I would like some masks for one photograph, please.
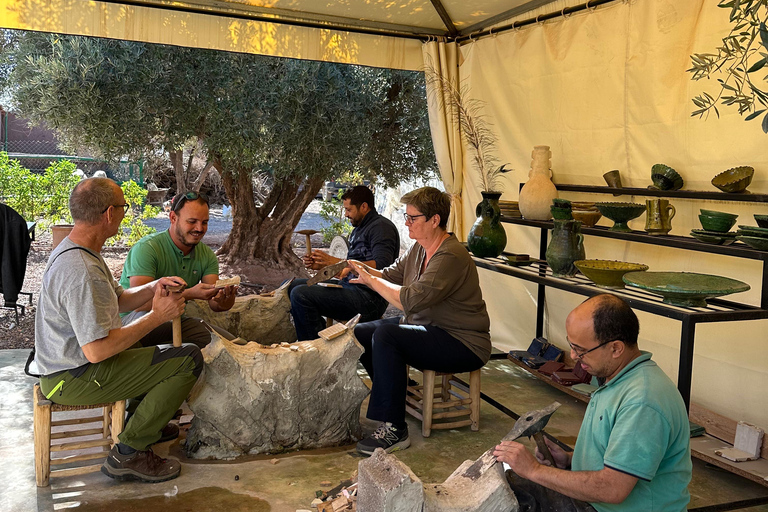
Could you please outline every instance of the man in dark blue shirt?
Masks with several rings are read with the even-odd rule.
[[[376,320],[382,316],[388,305],[387,301],[366,286],[349,283],[348,269],[345,269],[334,283],[342,287],[306,286],[306,279],[295,279],[290,289],[291,310],[299,341],[317,339],[319,330],[325,327],[324,317],[345,321],[361,313],[361,322]],[[393,223],[375,210],[373,193],[366,186],[356,186],[346,191],[342,198],[345,215],[354,227],[349,239],[350,245],[347,258],[360,261],[374,268],[381,269],[390,265],[399,257],[400,244],[398,232]],[[317,249],[304,257],[304,263],[307,268],[318,270],[341,260]]]

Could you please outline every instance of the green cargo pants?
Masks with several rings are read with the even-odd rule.
[[[185,344],[180,347],[162,346],[126,350],[104,361],[40,378],[41,392],[53,402],[64,405],[85,405],[109,402],[144,396],[119,437],[120,442],[138,450],[144,450],[161,438],[161,431],[188,395],[203,370],[203,358],[198,347],[191,344]]]

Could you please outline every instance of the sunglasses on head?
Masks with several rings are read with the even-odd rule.
[[[193,191],[190,191],[183,194],[177,194],[172,200],[172,206],[171,210],[176,213],[180,210],[187,201],[194,201],[199,199],[205,202],[206,205],[208,205],[208,197],[204,194]]]

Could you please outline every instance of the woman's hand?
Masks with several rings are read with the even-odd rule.
[[[361,284],[368,286],[370,289],[375,277],[370,272],[368,266],[357,260],[348,260],[348,265],[350,269],[357,277],[350,280],[350,283]]]

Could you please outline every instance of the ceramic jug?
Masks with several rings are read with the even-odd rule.
[[[554,222],[554,228],[552,231],[551,239],[546,252],[546,260],[555,277],[567,277],[575,275],[577,270],[573,263],[578,260],[582,260],[586,258],[583,242],[583,235],[580,231],[581,222],[576,220],[556,220]]]
[[[469,249],[476,257],[496,257],[500,255],[506,246],[507,240],[506,231],[500,221],[501,214],[498,202],[501,192],[481,192],[483,199],[476,207],[477,218],[470,231],[467,240]]]
[[[668,199],[661,199],[658,198],[646,200],[647,214],[645,230],[651,235],[667,235],[671,229],[671,221],[676,213],[675,207],[669,203]]]
[[[550,207],[553,199],[558,198],[558,192],[551,180],[551,152],[548,146],[533,146],[531,169],[529,173],[529,180],[522,188],[519,195],[519,208],[523,218],[531,220],[549,220],[551,216]]]

